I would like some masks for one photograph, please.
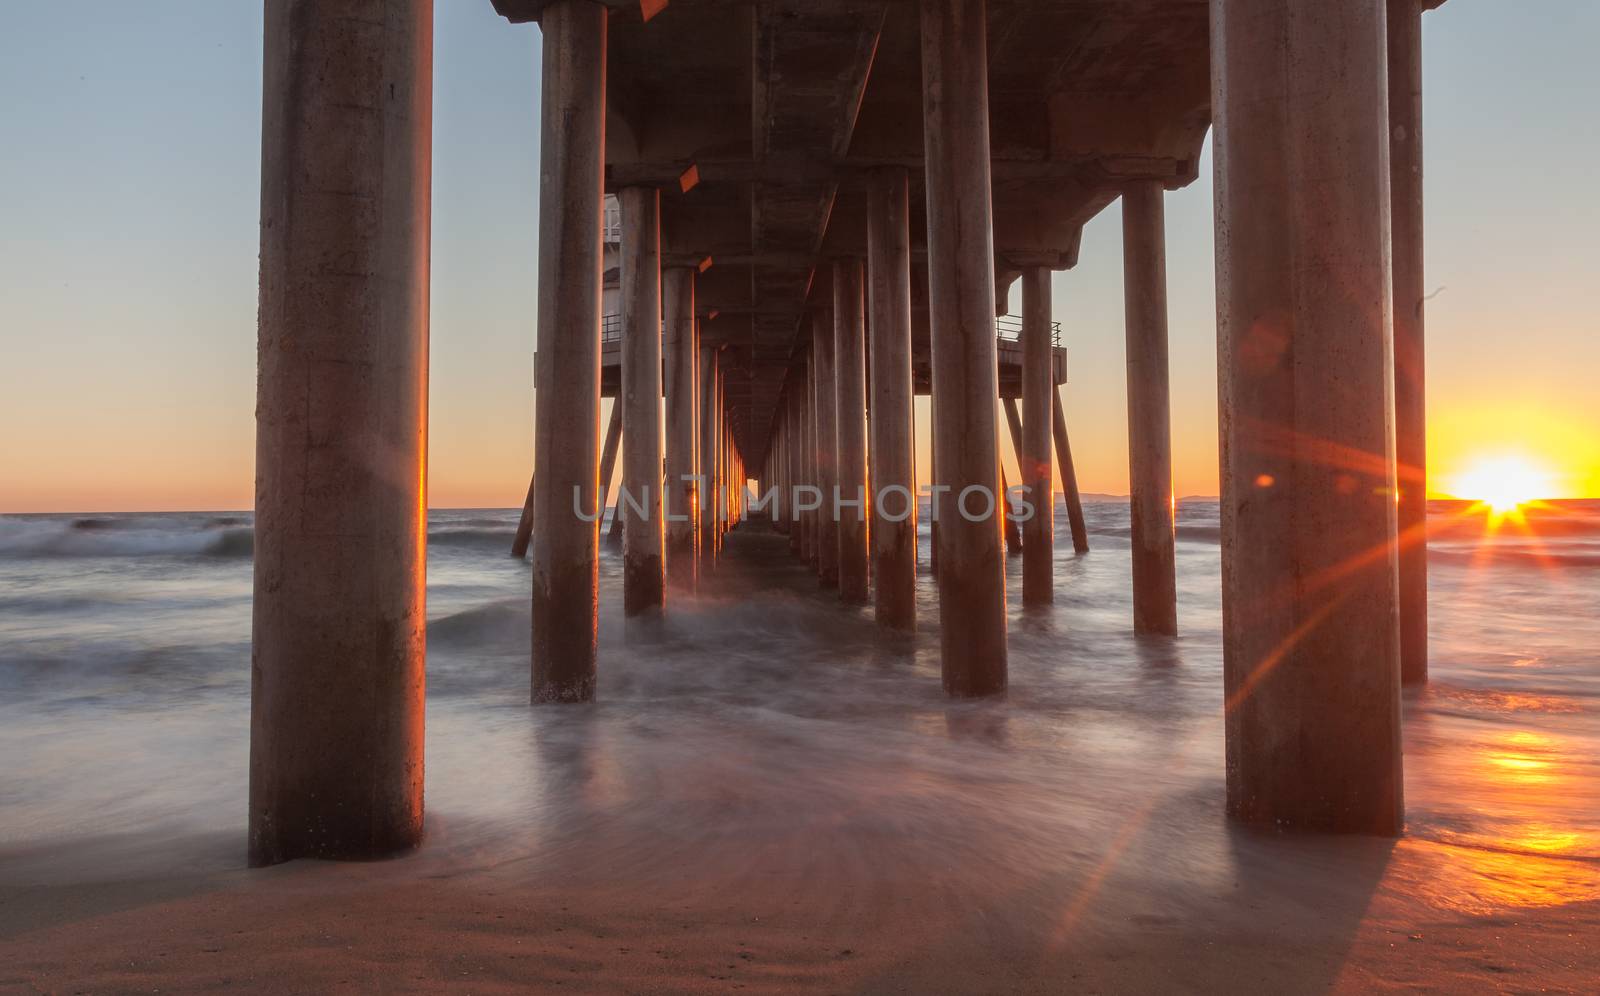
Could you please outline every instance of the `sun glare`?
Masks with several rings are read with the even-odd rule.
[[[1496,514],[1506,514],[1528,503],[1554,495],[1554,478],[1550,472],[1521,455],[1498,455],[1479,459],[1457,477],[1452,490],[1460,498],[1479,501]]]

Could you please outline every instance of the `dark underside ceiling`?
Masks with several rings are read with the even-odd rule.
[[[671,0],[646,22],[638,2],[613,1],[609,32],[607,184],[611,189],[640,182],[663,188],[663,251],[669,264],[711,259],[695,294],[707,343],[723,345],[729,396],[741,448],[753,464],[761,458],[777,404],[799,351],[808,307],[829,300],[829,258],[865,254],[863,175],[874,166],[903,165],[912,168],[913,245],[920,247],[925,214],[920,179],[923,148],[918,6],[904,0]],[[1191,181],[1209,120],[1208,4],[1204,0],[990,0],[988,36],[996,278],[1006,286],[1024,265],[1072,266],[1083,224],[1113,200],[1127,179],[1158,178],[1173,188]],[[512,21],[536,18],[539,0],[493,0]],[[917,349],[926,350],[926,309],[918,303]],[[678,179],[693,166],[699,182],[683,192]],[[921,296],[926,280],[914,273],[914,295]]]

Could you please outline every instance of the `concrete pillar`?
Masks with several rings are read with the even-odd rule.
[[[1064,414],[1063,406],[1058,391],[1053,391],[1052,406],[1052,421],[1057,460],[1060,466],[1064,492],[1064,503],[1068,516],[1075,554],[1081,555],[1089,551],[1086,526]]]
[[[617,511],[623,522],[623,577],[625,617],[659,615],[665,604],[665,560],[662,509],[662,331],[659,206],[659,190],[646,187],[627,187],[618,192],[622,229],[620,270],[621,314],[623,334],[620,404],[626,429],[622,489],[645,512],[642,516],[628,501],[619,501]]]
[[[1171,635],[1177,632],[1175,561],[1175,505],[1172,491],[1163,188],[1158,181],[1140,181],[1125,187],[1122,198],[1132,569],[1134,632]]]
[[[800,380],[800,393],[797,399],[797,413],[801,446],[799,456],[799,481],[802,487],[814,487],[816,483],[814,393],[814,376],[811,352],[808,347],[803,359]],[[815,538],[816,533],[815,513],[804,505],[808,504],[809,494],[802,494],[797,504],[802,539],[800,552],[802,559],[814,569],[816,565]]]
[[[1010,486],[1003,467],[1001,468],[1000,495],[1005,496],[1002,500],[1002,506],[1006,512],[1003,521],[1004,544],[1008,556],[1020,556],[1022,552],[1022,541],[1020,531],[1015,520],[1011,515],[1009,503]]]
[[[808,394],[805,402],[807,443],[806,463],[808,483],[820,493],[822,484],[820,465],[818,457],[818,443],[817,367],[814,347],[807,352]],[[806,514],[808,529],[807,559],[814,572],[821,570],[819,547],[821,538],[820,509],[810,509]]]
[[[814,515],[817,526],[817,569],[820,583],[825,587],[836,588],[839,584],[839,525],[833,511],[833,502],[839,482],[837,459],[838,425],[834,333],[831,309],[819,308],[812,316],[816,438],[814,450],[817,467],[817,485],[823,493],[822,506]]]
[[[867,602],[869,596],[868,505],[868,476],[866,434],[866,372],[863,261],[858,258],[837,259],[833,265],[835,390],[837,478],[841,502],[837,517],[839,587],[841,600],[851,604]]]
[[[939,567],[939,521],[938,523],[940,478],[938,464],[937,446],[930,444],[930,573],[937,578]],[[930,392],[930,437],[933,430],[933,425],[936,421],[936,402]]]
[[[1424,317],[1424,240],[1422,123],[1422,12],[1419,0],[1387,0],[1387,38],[1388,98],[1391,197],[1395,433],[1399,496],[1398,509],[1401,666],[1402,684],[1425,684],[1428,673],[1428,635],[1426,526],[1427,504]]]
[[[986,0],[924,0],[921,7],[921,28],[933,389],[936,399],[933,437],[942,481],[952,489],[940,496],[939,563],[941,659],[945,691],[958,698],[1004,692],[1007,678],[1006,612],[995,400],[998,395],[994,317],[995,284],[991,218],[987,68]],[[976,522],[956,512],[961,495],[968,489],[982,489],[966,505]]]
[[[423,823],[427,389],[433,13],[431,0],[395,0],[359,23],[321,2],[270,0],[265,20],[253,629],[247,860],[255,867],[301,858],[368,859],[400,852],[420,843]]]
[[[530,475],[530,481],[520,515],[511,550],[511,554],[514,558],[523,559],[526,555],[531,538],[533,519],[533,507],[536,479]]]
[[[868,177],[868,294],[871,338],[870,481],[873,493],[871,532],[875,616],[880,626],[909,632],[915,628],[916,612],[917,518],[913,410],[908,170],[897,167],[876,170]],[[876,499],[895,486],[911,496],[890,495],[887,508]]]
[[[720,515],[717,510],[718,495],[722,492],[722,469],[718,468],[718,433],[720,429],[717,408],[717,351],[702,341],[699,357],[701,361],[701,414],[701,486],[704,490],[701,497],[701,577],[717,566],[717,549],[722,543],[722,537],[718,531]]]
[[[785,516],[789,524],[790,548],[792,554],[803,559],[805,555],[803,545],[805,529],[797,507],[795,490],[797,486],[805,482],[804,465],[805,444],[801,398],[805,381],[802,364],[802,373],[790,381],[791,392],[787,394],[788,427],[787,436],[789,443],[786,454],[788,468],[784,489]]]
[[[700,575],[704,577],[715,567],[719,540],[717,516],[717,492],[721,476],[717,467],[719,426],[717,403],[718,357],[716,349],[702,344],[699,349],[699,382],[701,393],[699,413],[699,458],[698,471],[700,475],[699,536]]]
[[[1229,814],[1238,820],[1289,829],[1397,834],[1402,824],[1399,663],[1384,0],[1213,1],[1211,30],[1215,139],[1227,785]]]
[[[733,500],[732,487],[734,468],[734,455],[732,450],[731,433],[727,396],[726,369],[719,366],[718,384],[719,454],[720,486],[718,490],[718,498],[721,514],[719,537],[724,536],[731,529],[733,521]]]
[[[556,0],[543,9],[540,21],[544,37],[541,132],[539,275],[538,279],[534,523],[532,542],[532,701],[591,701],[595,684],[598,589],[598,524],[579,515],[594,515],[598,489],[598,424],[600,373],[601,234],[606,68],[606,9],[592,0]]]
[[[614,476],[616,458],[620,447],[623,428],[622,415],[622,404],[620,399],[614,399],[609,417],[599,462],[597,511],[603,515],[608,503],[610,482]]]
[[[664,523],[667,582],[681,590],[693,590],[697,579],[697,492],[695,484],[697,439],[698,367],[695,309],[695,268],[673,266],[662,273],[665,365],[665,499]]]
[[[1053,332],[1051,270],[1036,265],[1023,273],[1022,368],[1022,409],[1021,444],[1017,451],[1020,476],[1033,507],[1032,517],[1023,524],[1023,604],[1050,604],[1053,600],[1054,519],[1051,400],[1055,395],[1053,375]]]
[[[774,420],[774,435],[769,455],[769,472],[762,482],[762,495],[766,495],[766,489],[776,489],[773,504],[769,506],[773,529],[786,535],[790,533],[788,486],[788,452],[790,445],[787,396],[783,395],[777,407]]]
[[[1004,535],[1006,551],[1009,556],[1022,556],[1023,544],[1020,530],[1011,514],[1009,500],[1011,486],[1002,461],[1001,472],[1001,484],[1003,492],[1007,495],[1007,515],[1004,525]],[[1023,450],[1022,428],[1016,400],[1011,398],[1000,399],[1007,423],[1014,451],[1020,461]]]

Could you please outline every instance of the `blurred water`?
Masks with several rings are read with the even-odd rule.
[[[436,511],[430,515],[427,798],[431,847],[498,864],[609,839],[612,874],[642,876],[711,859],[736,868],[825,833],[862,864],[928,863],[979,838],[1004,839],[963,874],[1021,876],[1159,819],[1163,851],[1146,861],[1147,875],[1202,884],[1231,876],[1236,858],[1217,826],[1223,783],[1218,516],[1216,502],[1184,501],[1179,512],[1180,637],[1140,640],[1131,635],[1127,507],[1119,502],[1087,505],[1092,553],[1075,558],[1058,509],[1057,604],[1044,612],[1020,607],[1020,558],[1011,558],[1010,695],[1003,701],[949,703],[939,688],[934,581],[920,577],[921,628],[912,642],[885,643],[865,610],[841,608],[787,552],[785,539],[748,524],[736,533],[720,575],[703,595],[677,603],[656,639],[628,640],[620,620],[620,558],[602,554],[600,702],[591,707],[528,707],[528,565],[507,557],[516,511]],[[251,566],[248,515],[0,516],[0,849],[102,834],[236,833],[242,855],[246,781]],[[1600,503],[1572,502],[1490,527],[1483,514],[1437,504],[1430,553],[1433,684],[1406,699],[1408,837],[1454,849],[1479,901],[1511,905],[1600,896],[1593,863],[1600,859],[1600,619]],[[1567,861],[1532,893],[1521,866],[1505,869],[1506,854]]]

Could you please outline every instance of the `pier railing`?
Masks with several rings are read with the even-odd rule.
[[[995,319],[996,335],[999,340],[1010,342],[1019,342],[1022,326],[1021,316],[1007,315]],[[602,317],[601,334],[601,344],[617,343],[621,341],[622,329],[620,314],[607,314]],[[1061,322],[1051,322],[1052,346],[1061,347]]]
[[[997,318],[995,324],[997,338],[1003,341],[1014,342],[1019,342],[1023,324],[1022,316],[1012,315],[1005,315]],[[1061,322],[1051,322],[1052,347],[1061,347]]]

